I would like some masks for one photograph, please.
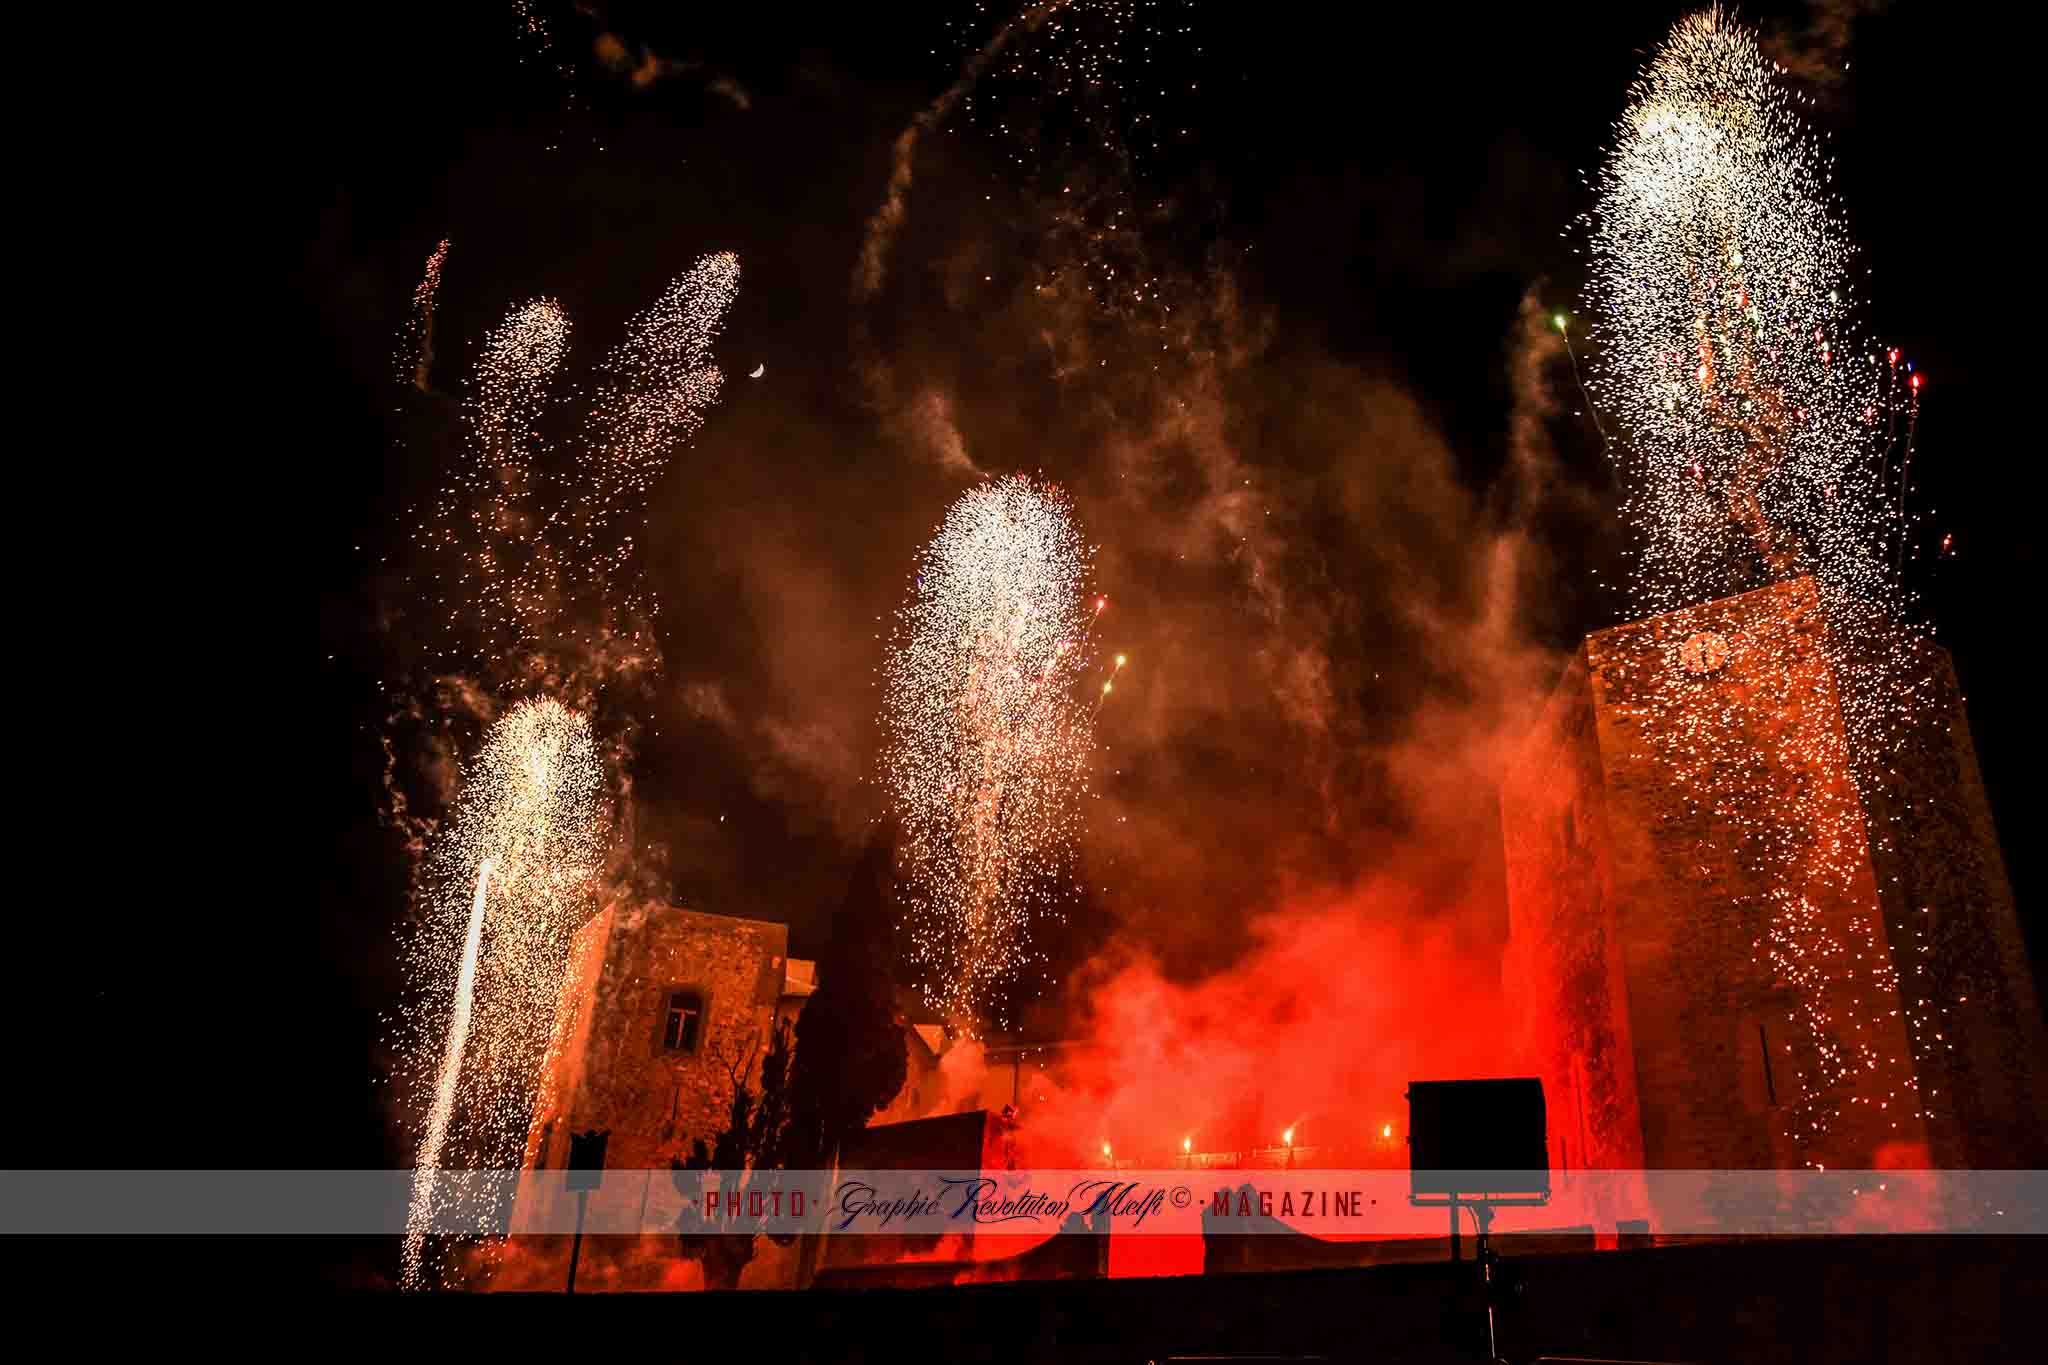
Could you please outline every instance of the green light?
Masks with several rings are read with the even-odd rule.
[[[1566,322],[1565,315],[1560,313],[1554,316],[1554,324],[1561,333],[1566,330]]]

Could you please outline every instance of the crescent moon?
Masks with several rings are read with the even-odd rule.
[[[765,372],[765,363],[760,363],[750,372],[749,377],[757,379],[763,376]]]

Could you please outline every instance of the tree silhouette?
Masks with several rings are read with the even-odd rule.
[[[829,1163],[840,1146],[897,1096],[906,1080],[908,1064],[904,1030],[896,1009],[893,940],[894,832],[885,825],[872,837],[855,867],[819,966],[819,984],[797,1020],[795,1056],[791,1073],[787,1156],[793,1169],[820,1169]]]
[[[749,1074],[760,1046],[757,1038],[747,1050],[713,1048],[712,1055],[725,1065],[733,1087],[727,1125],[709,1145],[699,1137],[686,1161],[671,1161],[672,1177],[687,1203],[678,1223],[681,1255],[702,1263],[707,1289],[737,1289],[740,1276],[752,1259],[763,1219],[749,1214],[747,1195],[754,1190],[768,1192],[778,1183],[773,1173],[782,1166],[787,1124],[792,1032],[786,1023],[775,1026],[762,1065],[758,1095],[749,1084]],[[728,1179],[741,1172],[737,1211],[719,1212],[703,1208],[703,1171],[719,1171]],[[725,1195],[734,1191],[720,1188],[721,1206]]]
[[[697,1139],[688,1160],[670,1163],[677,1188],[691,1202],[702,1197],[702,1172],[742,1173],[737,1213],[720,1190],[722,1212],[714,1217],[698,1203],[688,1203],[678,1226],[681,1254],[703,1264],[707,1289],[736,1288],[763,1231],[763,1219],[746,1213],[749,1192],[772,1193],[780,1183],[777,1171],[825,1169],[841,1145],[895,1098],[905,1082],[908,1064],[904,1032],[895,1008],[892,940],[893,836],[885,827],[871,840],[856,866],[819,967],[819,988],[809,997],[794,1026],[777,1025],[762,1063],[758,1094],[748,1083],[759,1040],[743,1055],[714,1053],[725,1065],[733,1085],[727,1125],[710,1144]],[[785,1245],[795,1234],[771,1234]]]

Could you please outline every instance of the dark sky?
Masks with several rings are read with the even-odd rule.
[[[267,1114],[259,1164],[368,1166],[397,1161],[376,1079],[377,1014],[391,1003],[408,868],[380,819],[382,691],[406,664],[402,524],[456,450],[452,406],[396,385],[391,357],[422,262],[440,237],[454,238],[437,326],[437,388],[454,395],[477,338],[507,307],[541,292],[563,300],[586,364],[666,282],[706,251],[736,250],[746,275],[718,351],[728,389],[651,498],[645,546],[665,660],[633,767],[645,839],[667,844],[677,891],[701,907],[789,920],[798,953],[813,952],[872,819],[878,621],[898,605],[912,556],[967,479],[945,459],[957,447],[983,472],[1040,471],[1070,486],[1113,606],[1104,637],[1134,661],[1103,721],[1103,799],[1081,842],[1097,922],[1190,975],[1230,960],[1253,913],[1390,874],[1481,940],[1501,924],[1489,777],[1573,642],[1625,610],[1591,580],[1620,553],[1607,477],[1557,360],[1524,329],[1578,293],[1569,225],[1637,64],[1681,6],[1360,7],[1358,14],[1201,4],[1147,9],[1193,31],[1129,39],[1105,115],[1137,154],[1125,165],[1081,132],[1077,105],[1002,73],[920,147],[907,222],[868,320],[906,407],[879,412],[858,376],[849,278],[897,136],[999,18],[952,22],[947,7],[607,7],[602,17],[547,5],[552,48],[522,38],[512,6],[363,10],[319,35],[262,35],[287,102],[238,108],[220,148],[238,168],[227,191],[284,266],[257,282],[258,311],[210,318],[226,357],[210,380],[239,428],[195,548],[212,650],[181,646],[233,736],[206,743],[188,811],[168,783],[171,905],[134,913],[104,947],[104,991],[75,1003],[88,1057],[59,1078],[88,1138],[75,1163],[132,1165],[123,1119],[144,1113]],[[1921,580],[1960,671],[2021,906],[2038,889],[2030,679],[2035,465],[2012,401],[2026,298],[1997,82],[1967,78],[1997,38],[1904,2],[1854,20],[1846,71],[1814,85],[1881,329],[1930,376],[1922,438],[1928,504],[1960,552]],[[1149,281],[1174,310],[1103,310],[1033,284],[1106,262]],[[179,1061],[135,1052],[128,1009],[170,985],[195,1012]],[[661,74],[642,85],[600,59],[603,32],[632,60]],[[274,573],[223,549],[241,535],[278,546]],[[208,1123],[190,1123],[195,1163],[231,1162]],[[1777,32],[1805,33],[1806,9],[1747,10]]]

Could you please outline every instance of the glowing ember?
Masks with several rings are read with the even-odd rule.
[[[1082,541],[1064,494],[1020,475],[972,489],[954,504],[935,538],[923,551],[886,665],[884,776],[902,824],[910,895],[906,916],[913,958],[929,1001],[975,1027],[992,1022],[1002,1028],[1001,991],[1035,957],[1028,932],[1033,914],[1056,909],[1054,889],[1066,887],[1079,801],[1086,794],[1093,711],[1076,697],[1076,685],[1089,669],[1089,633],[1097,613],[1086,606],[1085,581],[1092,554]]]
[[[605,770],[584,717],[551,700],[521,702],[492,727],[463,784],[455,810],[430,854],[431,907],[405,953],[410,996],[403,1020],[404,1068],[412,1084],[435,1095],[424,1126],[403,1254],[404,1283],[420,1288],[434,1276],[424,1251],[427,1232],[442,1217],[471,1214],[480,1222],[491,1212],[473,1186],[465,1190],[473,1208],[435,1182],[434,1172],[454,1166],[510,1172],[521,1165],[529,1121],[552,1039],[557,998],[572,936],[588,913],[591,887],[611,837],[612,818],[605,796]]]

